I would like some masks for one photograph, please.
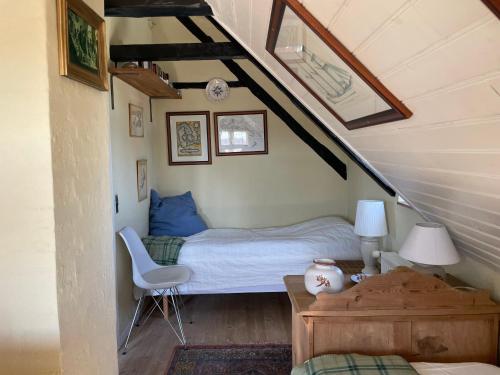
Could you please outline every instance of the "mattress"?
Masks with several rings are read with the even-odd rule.
[[[338,217],[324,217],[289,226],[258,229],[210,229],[186,238],[177,263],[185,265],[193,271],[190,281],[179,288],[182,294],[234,293],[253,292],[285,292],[283,277],[290,274],[303,274],[314,258],[331,258],[339,260],[357,260],[361,258],[359,237],[354,234],[352,225]]]
[[[500,368],[492,365],[477,363],[449,363],[445,364],[441,363],[435,363],[415,362],[411,364],[420,375],[494,375],[500,375]]]

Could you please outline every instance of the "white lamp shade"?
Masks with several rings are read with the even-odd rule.
[[[398,253],[401,257],[413,262],[430,265],[449,265],[458,263],[460,258],[452,241],[444,225],[439,223],[428,222],[424,223],[417,223],[412,229]]]
[[[387,228],[384,205],[384,201],[372,200],[358,200],[357,206],[355,224],[354,232],[360,236],[371,237],[382,237],[387,235]]]

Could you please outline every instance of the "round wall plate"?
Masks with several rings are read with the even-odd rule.
[[[206,94],[208,99],[212,101],[217,101],[215,102],[221,101],[228,97],[229,93],[229,87],[226,81],[220,78],[212,78],[208,83],[206,87]]]

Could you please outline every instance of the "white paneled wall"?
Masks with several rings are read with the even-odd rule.
[[[338,135],[419,208],[429,219],[446,223],[457,245],[464,253],[491,265],[500,267],[500,21],[478,0],[302,0],[303,5],[351,51],[401,100],[414,112],[413,117],[407,120],[352,131],[348,131],[287,72],[265,49],[272,0],[208,0],[214,11],[216,19],[234,36],[293,93]]]

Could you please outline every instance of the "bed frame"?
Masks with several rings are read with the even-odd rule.
[[[480,362],[497,364],[500,305],[490,300],[488,292],[474,289],[458,290],[434,277],[421,274],[405,267],[401,267],[387,274],[372,277],[338,294],[320,293],[316,298],[305,291],[302,276],[286,276],[285,282],[292,305],[292,341],[294,366],[310,358],[323,354],[357,353],[371,355],[399,354],[409,361],[442,362]]]

